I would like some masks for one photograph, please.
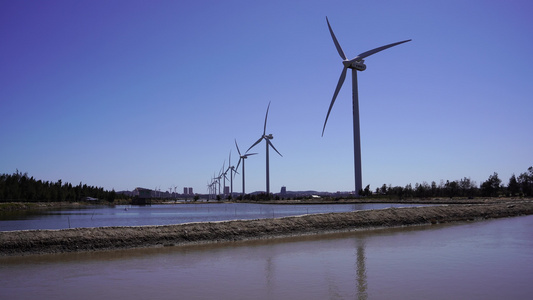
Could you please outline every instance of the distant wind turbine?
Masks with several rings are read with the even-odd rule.
[[[245,193],[245,159],[252,155],[256,155],[258,153],[245,153],[243,156],[240,151],[237,143],[235,139],[235,144],[240,157],[238,163],[236,167],[237,170],[238,168],[238,167],[242,160],[242,197],[244,197]]]
[[[212,180],[210,184],[208,180],[207,188],[208,187],[209,194],[208,199],[211,199],[213,194],[214,194],[214,188],[216,188],[215,182]]]
[[[217,188],[218,180],[214,172],[212,179],[212,183],[214,187],[214,196],[218,195],[217,194]]]
[[[221,171],[221,175],[220,175],[223,179],[223,189],[222,193],[224,198],[226,197],[226,182],[227,176],[226,176],[229,169],[229,168],[225,170],[225,160]]]
[[[220,180],[222,177],[221,173],[223,172],[219,172],[219,175],[216,177],[215,178],[218,184],[218,193],[216,194],[217,196],[221,194],[221,180]]]
[[[280,156],[282,156],[280,153],[274,146],[270,140],[274,138],[272,134],[266,135],[266,127],[268,114],[270,103],[269,101],[265,117],[264,128],[264,130],[262,136],[246,151],[248,151],[258,144],[263,140],[265,140],[266,146],[266,194],[268,198],[270,194],[269,168],[269,146],[273,148]]]
[[[362,171],[360,137],[359,114],[358,96],[357,77],[357,71],[363,71],[367,68],[364,62],[364,58],[394,46],[411,41],[411,39],[386,45],[362,53],[350,60],[347,59],[331,28],[329,21],[326,16],[327,24],[334,43],[339,54],[343,60],[343,68],[326,116],[323,128],[322,135],[323,136],[328,118],[337,96],[343,84],[346,77],[347,69],[352,69],[353,120],[354,148],[354,161],[355,183],[355,194],[357,198],[359,196],[359,192],[362,188]]]
[[[230,173],[230,197],[233,198],[233,181],[234,173],[238,173],[237,172],[234,165],[233,167],[231,164],[231,151],[230,149],[229,158],[229,162],[228,167],[225,172],[224,175],[225,176],[229,170]]]

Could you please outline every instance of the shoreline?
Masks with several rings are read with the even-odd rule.
[[[0,256],[19,256],[39,254],[97,251],[152,247],[173,246],[207,243],[227,242],[245,240],[278,238],[299,235],[308,235],[332,232],[343,232],[374,229],[482,220],[527,215],[533,214],[533,199],[525,200],[510,200],[479,204],[453,204],[425,207],[393,208],[337,213],[328,213],[269,219],[241,220],[214,222],[190,223],[174,225],[154,226],[122,227],[80,228],[55,230],[32,230],[0,232]]]
[[[286,200],[252,201],[205,201],[193,202],[191,201],[185,202],[181,200],[173,201],[153,201],[151,205],[172,204],[172,205],[193,204],[212,204],[214,205],[224,203],[246,203],[270,205],[321,205],[325,204],[329,205],[342,204],[361,204],[384,203],[413,204],[491,204],[533,200],[533,198],[475,198],[471,199],[463,198],[413,198],[398,200],[400,199],[378,198],[342,199],[335,200],[334,199],[319,199]],[[75,202],[0,202],[0,213],[6,212],[39,210],[56,209],[65,209],[95,206],[103,206],[132,205],[128,202],[109,203],[101,202],[82,202],[79,201]]]

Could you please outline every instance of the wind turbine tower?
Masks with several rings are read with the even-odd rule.
[[[238,168],[238,167],[242,160],[242,197],[244,197],[245,193],[245,159],[252,155],[256,155],[258,153],[249,153],[241,154],[237,143],[235,139],[235,144],[240,157],[238,163],[236,167],[237,170]]]
[[[362,190],[362,172],[361,153],[360,130],[358,96],[357,71],[363,71],[367,68],[364,62],[365,58],[381,51],[397,45],[411,41],[410,39],[386,45],[362,53],[350,60],[347,59],[331,28],[329,21],[326,16],[328,28],[336,48],[340,56],[343,60],[343,68],[326,116],[323,128],[322,135],[323,136],[328,118],[337,96],[346,77],[347,70],[351,69],[352,76],[353,120],[354,150],[354,162],[355,184],[355,193],[356,197],[359,197],[359,191]]]
[[[220,175],[223,180],[222,193],[224,199],[226,196],[226,183],[227,175],[226,177],[227,171],[228,170],[224,170],[225,168],[225,160],[224,162],[221,171]]]
[[[265,118],[263,135],[246,151],[248,151],[263,140],[265,140],[266,148],[266,193],[267,197],[270,197],[270,191],[269,170],[269,147],[271,147],[281,156],[280,152],[276,149],[270,140],[274,138],[272,134],[266,135],[266,127],[268,114],[270,103],[271,102],[269,102],[266,113]]]
[[[225,176],[229,170],[230,173],[230,196],[233,200],[233,180],[234,172],[236,172],[235,167],[231,165],[231,151],[230,149],[229,158],[229,162],[228,167],[224,174]]]

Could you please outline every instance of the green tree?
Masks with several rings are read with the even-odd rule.
[[[372,195],[372,193],[370,189],[370,185],[367,185],[360,195],[364,196],[368,196]]]
[[[412,198],[414,194],[414,191],[411,184],[409,184],[411,183],[407,184],[403,190],[403,194],[407,199],[407,197]]]
[[[380,189],[380,193],[384,195],[387,194],[387,185],[385,184],[384,183]]]
[[[465,196],[469,197],[469,198],[474,196],[476,192],[476,189],[475,182],[474,182],[469,178],[465,177],[459,181],[459,183],[460,195],[464,197]]]
[[[110,192],[107,192],[105,197],[106,201],[110,202],[110,203],[114,202],[114,201],[116,197],[116,193],[114,189]]]
[[[514,174],[513,173],[511,177],[510,177],[507,189],[508,190],[508,194],[513,197],[513,196],[517,195],[520,191],[520,186]]]
[[[521,173],[517,179],[517,181],[520,187],[521,193],[525,196],[533,196],[533,167],[529,167],[527,172]]]
[[[422,184],[415,183],[415,196],[419,198],[425,198],[430,196],[431,192],[431,188],[428,183],[424,181]]]
[[[435,181],[432,181],[431,186],[431,195],[434,197],[438,196],[438,189],[437,185]]]
[[[482,195],[488,197],[494,197],[499,195],[500,189],[501,180],[498,177],[498,175],[495,171],[494,174],[489,176],[488,180],[482,183],[481,186]]]

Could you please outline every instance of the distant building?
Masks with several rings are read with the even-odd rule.
[[[183,190],[183,195],[193,195],[193,188],[191,187],[184,187]]]
[[[150,189],[148,189],[137,187],[132,193],[134,197],[132,200],[132,204],[135,205],[142,205],[151,204],[152,192]]]
[[[137,187],[132,193],[133,196],[137,196],[139,198],[145,198],[143,199],[151,198],[152,196],[152,191],[149,189],[148,189]]]
[[[282,195],[286,195],[287,191],[286,192],[286,188],[287,187],[283,186],[281,188],[280,194]]]

